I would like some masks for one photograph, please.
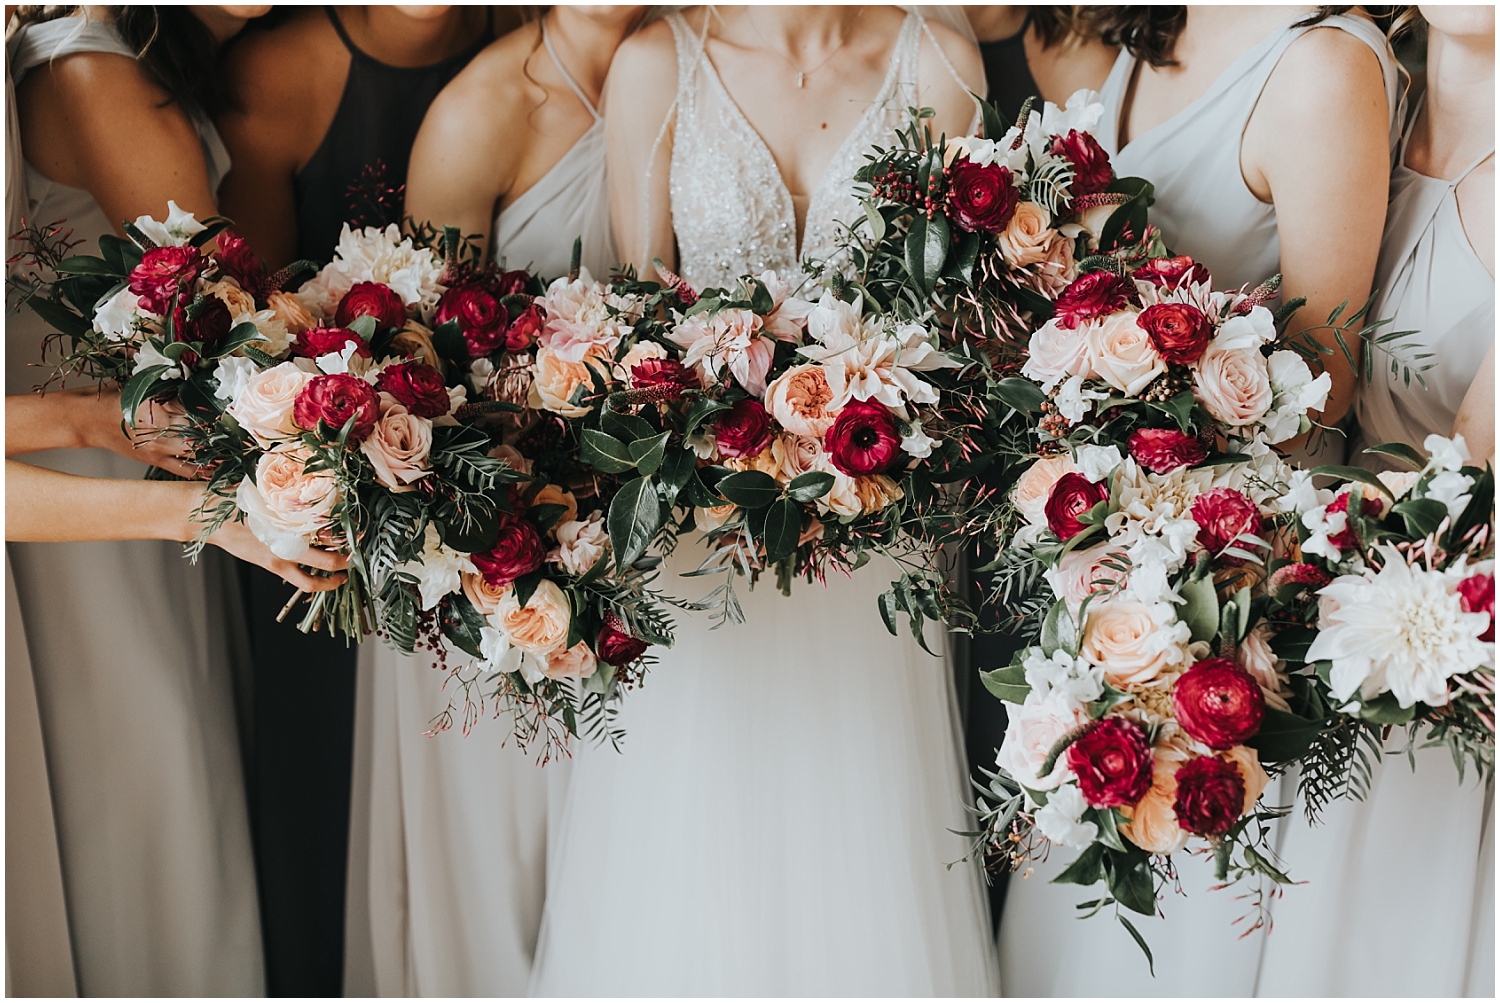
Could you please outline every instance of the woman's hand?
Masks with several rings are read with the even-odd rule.
[[[125,425],[117,420],[104,435],[101,445],[125,456],[156,466],[186,479],[199,479],[203,469],[186,459],[189,449],[180,429],[189,423],[183,408],[175,402],[146,401],[137,411],[134,425]],[[104,396],[112,406],[112,416],[119,419],[119,393]]]
[[[264,568],[304,592],[332,591],[347,579],[348,557],[312,547],[299,563],[277,557],[267,546],[254,536],[246,524],[236,521],[229,521],[208,538],[208,542],[241,559]],[[306,570],[304,566],[330,573],[325,575],[315,575]]]

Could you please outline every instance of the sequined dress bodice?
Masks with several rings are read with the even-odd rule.
[[[797,246],[793,199],[767,146],[729,95],[696,33],[680,14],[667,19],[674,33],[678,63],[678,88],[670,176],[671,209],[683,277],[696,288],[730,286],[740,275],[772,269],[784,275],[798,274],[800,257],[827,259],[835,255],[838,221],[853,221],[862,211],[853,193],[853,179],[871,146],[890,143],[917,91],[918,50],[924,27],[921,16],[908,14],[898,35],[882,87],[824,171],[810,198],[801,250]]]

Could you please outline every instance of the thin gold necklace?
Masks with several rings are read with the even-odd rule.
[[[852,32],[847,32],[836,47],[821,61],[816,66],[805,70],[792,61],[789,57],[778,48],[771,44],[755,20],[752,6],[746,9],[747,16],[765,46],[787,63],[790,68],[796,72],[796,82],[799,89],[804,87],[805,77],[819,70],[838,54],[847,43]],[[864,9],[862,6],[855,14],[856,20]]]

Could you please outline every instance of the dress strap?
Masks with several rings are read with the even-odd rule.
[[[366,55],[353,42],[342,23],[334,6],[326,4],[324,8],[325,13],[345,47],[353,56],[361,56]]]
[[[963,80],[932,33],[925,18],[912,11],[908,16],[917,18],[920,28],[920,34],[916,37],[919,44],[921,35],[925,35],[933,47],[939,59],[954,81],[967,93],[973,93],[968,82]],[[979,126],[982,117],[976,104],[975,112],[968,129],[968,134],[974,134]],[[1016,37],[1024,38],[1025,32],[1030,22],[1030,14],[1028,14],[1026,22]],[[980,81],[980,92],[988,91],[987,81]],[[913,66],[913,82],[915,83],[916,70]],[[916,52],[912,63],[916,62]]]
[[[1471,163],[1458,175],[1447,183],[1451,186],[1455,188],[1461,184],[1467,177],[1472,172],[1495,154],[1496,148],[1493,144],[1488,150]]]
[[[597,123],[602,117],[594,105],[585,94],[559,58],[552,44],[546,26],[546,21],[544,17],[540,23],[542,40],[546,49],[554,64],[570,88],[584,105]]]

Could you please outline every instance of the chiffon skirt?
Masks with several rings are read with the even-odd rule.
[[[706,613],[679,614],[676,644],[628,698],[621,720],[628,733],[621,753],[607,746],[582,748],[576,759],[547,896],[533,995],[799,995],[995,995],[998,984],[981,878],[973,864],[957,864],[968,844],[949,830],[967,830],[961,750],[947,663],[922,652],[908,634],[894,639],[881,623],[875,601],[890,579],[879,563],[824,588],[796,582],[788,599],[766,581],[753,591],[737,581],[747,622],[713,631]],[[667,592],[694,598],[716,581],[676,578],[700,559],[687,541],[660,583]]]

